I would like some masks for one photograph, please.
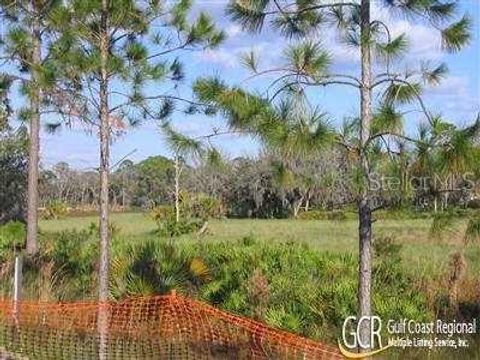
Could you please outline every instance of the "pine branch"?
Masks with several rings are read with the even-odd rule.
[[[429,112],[423,99],[416,88],[408,81],[407,80],[399,79],[400,78],[393,76],[395,77],[386,78],[378,81],[372,84],[372,89],[386,83],[391,83],[389,84],[396,83],[401,84],[406,86],[412,91],[412,95],[414,96],[416,100],[419,104],[421,108],[423,113],[429,122],[429,123],[433,123],[433,119]]]
[[[115,112],[124,107],[132,105],[138,105],[142,102],[153,100],[171,100],[180,101],[192,105],[202,107],[208,106],[206,104],[197,102],[192,100],[176,96],[163,94],[156,95],[143,97],[139,99],[132,99],[129,95],[115,91],[111,91],[112,94],[121,95],[131,99],[123,103],[115,106],[110,109],[111,113]]]
[[[274,101],[278,95],[279,95],[287,89],[294,85],[301,85],[311,87],[316,87],[320,86],[325,87],[331,85],[339,85],[353,87],[359,90],[360,85],[356,83],[348,81],[336,80],[327,80],[331,77],[327,77],[323,80],[314,81],[298,80],[287,83],[275,92],[273,96],[268,100]]]

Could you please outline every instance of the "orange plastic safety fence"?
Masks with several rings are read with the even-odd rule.
[[[282,331],[271,328],[259,322],[227,313],[205,304],[177,295],[169,295],[146,298],[136,298],[118,303],[99,304],[95,303],[38,303],[22,302],[16,305],[9,301],[0,301],[0,359],[182,359],[342,359],[336,347],[319,343]]]

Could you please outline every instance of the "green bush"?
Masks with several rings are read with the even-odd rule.
[[[168,206],[164,205],[163,206],[159,206],[155,207],[150,210],[150,216],[156,223],[167,220],[172,218],[175,217],[175,210],[172,206]]]
[[[191,218],[195,218],[204,220],[213,219],[211,218],[218,219],[225,217],[225,209],[222,203],[219,199],[200,193],[193,193],[182,191],[180,195],[181,213],[182,217]]]
[[[170,219],[159,223],[159,226],[157,230],[157,234],[164,237],[175,237],[183,235],[192,233],[198,231],[202,225],[202,221],[197,219],[180,219],[178,222],[174,219]]]
[[[68,205],[65,203],[61,201],[57,200],[54,200],[49,202],[41,212],[41,217],[44,219],[57,219],[65,217],[68,213]]]
[[[90,229],[86,230],[77,230],[73,229],[59,232],[44,234],[41,238],[41,250],[42,258],[39,260],[43,263],[51,263],[55,271],[58,270],[67,286],[68,290],[68,294],[57,294],[62,299],[82,299],[92,294],[96,297],[96,282],[99,257],[99,239],[98,232],[92,232]]]
[[[248,241],[248,246],[244,246],[245,238],[237,244],[227,243],[187,244],[181,246],[193,247],[207,263],[212,272],[213,280],[201,288],[200,293],[201,298],[226,310],[250,317],[258,316],[258,309],[252,301],[251,284],[256,272],[260,272],[265,278],[268,284],[268,301],[265,305],[265,321],[271,325],[319,339],[334,339],[340,332],[343,321],[347,316],[357,314],[357,259],[352,255],[343,255],[320,253],[304,245],[256,243]],[[415,287],[415,279],[410,278],[399,265],[391,267],[387,276],[381,271],[393,263],[393,258],[387,260],[380,255],[375,259],[374,288],[374,312],[384,318],[402,317],[406,314],[416,319],[432,318],[434,314],[429,312],[427,300]],[[388,253],[398,253],[397,249],[389,245],[382,251]],[[401,262],[399,256],[395,261]]]
[[[478,199],[475,199],[468,201],[467,206],[470,209],[476,209],[474,210],[480,209],[480,199],[476,198]]]
[[[397,243],[394,237],[388,236],[383,237],[375,238],[373,243],[374,257],[375,261],[374,262],[375,265],[373,270],[377,281],[379,280],[383,283],[387,283],[393,285],[398,285],[399,279],[394,278],[402,271],[402,266],[400,253],[402,248],[400,244]],[[401,284],[404,286],[407,284]]]
[[[166,206],[157,207],[151,210],[151,214],[152,218],[156,221],[158,227],[156,231],[157,234],[163,237],[175,237],[194,232],[199,230],[204,222],[199,219],[193,218],[181,218],[177,222],[175,211],[173,207]]]
[[[100,227],[98,222],[91,222],[88,228],[88,232],[89,236],[99,236],[100,232]],[[112,238],[115,237],[120,234],[120,232],[121,228],[114,222],[110,222],[108,225],[108,229],[109,233]]]
[[[195,254],[187,252],[166,241],[148,241],[131,244],[122,249],[117,248],[113,255],[111,270],[110,289],[112,296],[117,299],[129,296],[165,294],[174,289],[180,292],[193,296],[201,285],[210,279],[210,270],[203,260]]]
[[[465,240],[468,244],[470,242],[475,243],[479,243],[480,241],[480,215],[477,214],[477,215],[469,219],[465,233]]]
[[[427,219],[432,219],[440,215],[444,214],[453,217],[463,217],[473,213],[472,209],[457,208],[450,208],[446,211],[443,211],[436,213],[432,211],[421,211],[414,208],[408,207],[403,208],[387,209],[378,210],[374,212],[374,218],[378,220],[404,220]]]

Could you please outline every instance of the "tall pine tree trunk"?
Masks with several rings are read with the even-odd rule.
[[[362,0],[360,12],[361,20],[361,75],[362,79],[361,94],[361,115],[360,138],[360,165],[364,179],[358,203],[359,223],[359,282],[358,294],[359,316],[371,316],[371,299],[372,265],[371,261],[372,219],[372,215],[369,188],[370,170],[367,156],[366,147],[370,134],[370,125],[372,117],[371,102],[371,59],[370,36],[370,0]],[[369,322],[363,321],[360,336],[363,344],[369,344]]]
[[[40,134],[40,113],[41,91],[39,84],[39,76],[37,66],[41,66],[41,34],[39,17],[34,15],[32,21],[32,33],[33,37],[32,48],[32,55],[31,78],[32,82],[30,98],[30,107],[31,115],[30,120],[28,172],[27,205],[27,231],[26,250],[28,255],[34,255],[38,250],[37,234],[38,232],[38,190],[39,168]],[[37,11],[34,0],[32,1],[32,11],[35,15]]]
[[[101,60],[100,69],[100,107],[99,111],[100,121],[100,224],[100,254],[99,277],[99,300],[100,304],[104,304],[108,301],[109,289],[109,229],[109,160],[110,130],[108,92],[109,90],[107,65],[109,46],[108,21],[108,0],[102,0],[102,8],[100,28],[100,56]],[[99,310],[99,323],[98,321],[100,339],[99,354],[99,358],[102,360],[107,358],[108,320],[108,314],[105,308],[101,306]]]

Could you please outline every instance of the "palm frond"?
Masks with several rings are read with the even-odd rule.
[[[444,133],[444,140],[441,148],[439,152],[439,160],[441,169],[446,172],[460,173],[465,171],[474,170],[476,166],[475,149],[474,140],[479,136],[480,125],[477,120],[473,125],[463,129],[459,129],[450,124],[450,127]]]
[[[277,184],[284,188],[286,188],[294,184],[294,173],[286,166],[284,162],[280,161],[274,161],[271,165],[274,178]]]
[[[473,142],[478,140],[480,137],[480,114],[478,114],[476,119],[473,124],[461,130],[464,136]]]
[[[192,276],[196,279],[198,279],[207,280],[211,278],[211,272],[207,264],[206,264],[204,260],[198,257],[194,257],[190,262],[189,266],[189,270]]]

